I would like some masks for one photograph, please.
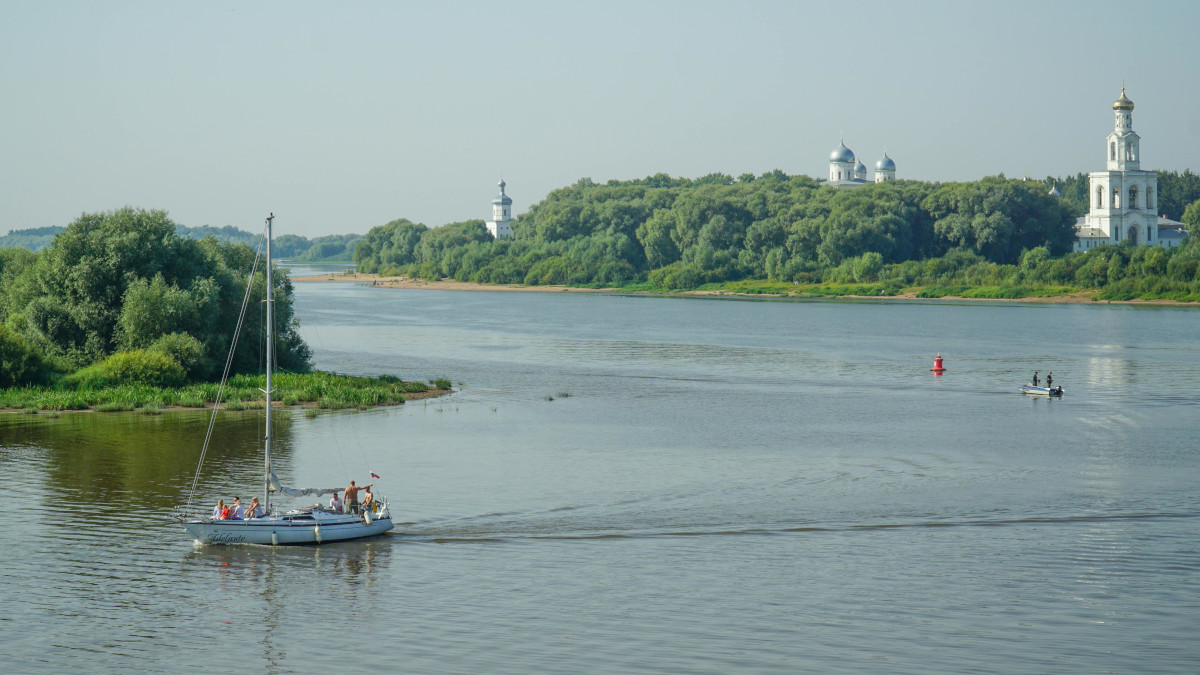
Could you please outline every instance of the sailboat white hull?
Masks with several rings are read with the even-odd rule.
[[[184,530],[200,544],[247,544],[280,545],[315,544],[364,538],[382,534],[394,528],[385,499],[376,503],[379,512],[362,515],[340,513],[323,509],[319,505],[248,520],[203,518],[184,523]],[[271,490],[291,497],[337,493],[332,489],[295,489],[279,486],[271,465],[271,430],[273,353],[274,337],[274,291],[272,257],[272,213],[266,220],[265,285],[266,313],[265,368],[266,378],[264,416],[264,487],[267,491],[265,505],[269,511]],[[236,334],[229,353],[231,359],[237,344]],[[217,402],[227,381],[223,378],[218,393]],[[212,414],[215,422],[218,406],[214,404]],[[248,284],[246,302],[251,297]],[[366,486],[369,498],[371,486]]]
[[[290,513],[249,520],[219,520],[205,519],[185,523],[184,530],[200,544],[242,544],[287,545],[317,544],[355,539],[379,535],[393,529],[395,525],[386,511],[373,515],[369,523],[362,517],[350,514],[337,514],[316,510]]]

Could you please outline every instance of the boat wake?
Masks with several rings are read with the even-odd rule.
[[[872,533],[882,531],[929,528],[1016,527],[1074,526],[1082,524],[1200,518],[1200,512],[1163,512],[1158,513],[1100,514],[1081,514],[1057,516],[1036,516],[1001,518],[916,519],[893,522],[833,522],[702,525],[678,528],[666,527],[659,529],[640,527],[623,530],[615,528],[591,529],[582,525],[577,528],[517,527],[515,523],[486,522],[490,516],[510,516],[514,514],[492,514],[448,521],[398,524],[397,531],[391,534],[397,541],[439,544],[486,544],[546,541],[584,541],[654,539],[681,537],[734,537],[739,536],[762,537],[830,533]]]

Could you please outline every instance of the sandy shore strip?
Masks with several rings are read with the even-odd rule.
[[[292,282],[354,282],[381,288],[470,291],[518,292],[633,293],[616,288],[606,288],[596,289],[549,285],[545,286],[529,286],[518,284],[486,284],[458,281],[451,279],[433,280],[415,279],[404,276],[381,276],[376,274],[354,273],[335,273],[293,277]],[[1084,291],[1069,295],[1010,299],[1004,298],[966,298],[959,296],[945,296],[938,298],[918,298],[914,291],[890,296],[862,296],[854,295],[832,296],[799,296],[768,294],[742,294],[726,291],[673,291],[661,295],[684,295],[714,297],[779,298],[877,300],[914,300],[976,302],[1067,303],[1091,303],[1198,307],[1197,303],[1168,300],[1096,300],[1094,292]]]
[[[366,283],[374,287],[410,289],[519,292],[582,292],[586,293],[607,292],[617,292],[615,288],[601,289],[581,288],[562,286],[529,286],[518,284],[484,284],[468,282],[461,282],[450,279],[431,281],[400,276],[382,276],[374,274],[350,273],[337,273],[335,274],[301,276],[292,278],[292,282],[303,282],[326,281]]]

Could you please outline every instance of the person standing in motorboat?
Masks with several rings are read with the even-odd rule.
[[[1038,373],[1039,371],[1035,370],[1033,374],[1032,381],[1032,386],[1036,386],[1035,387],[1039,386],[1039,382]]]
[[[1045,380],[1047,389],[1053,389],[1053,381],[1052,372],[1049,372]]]

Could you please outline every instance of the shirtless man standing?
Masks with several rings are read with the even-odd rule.
[[[358,494],[360,490],[368,489],[373,486],[373,483],[362,487],[356,486],[355,481],[351,481],[349,485],[344,492],[344,502],[346,506],[347,513],[359,514],[359,507]]]

